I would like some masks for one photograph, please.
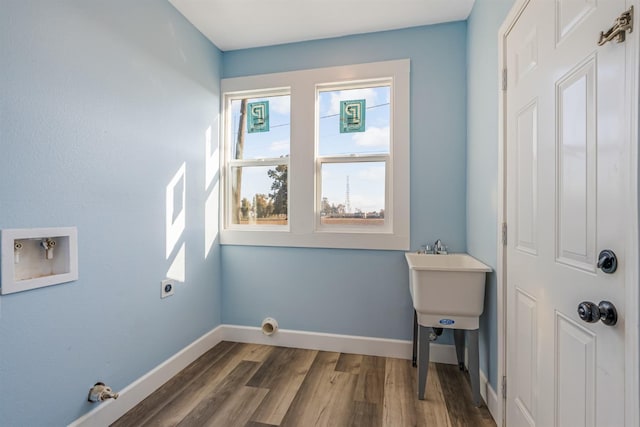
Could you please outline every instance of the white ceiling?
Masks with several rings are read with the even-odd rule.
[[[467,19],[475,0],[169,0],[186,18],[220,49],[224,51],[349,35],[418,26]]]

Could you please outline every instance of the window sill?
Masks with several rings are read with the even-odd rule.
[[[410,245],[409,235],[400,235],[389,233],[357,232],[340,232],[336,231],[326,232],[318,232],[310,234],[296,234],[285,231],[272,231],[236,230],[228,229],[221,232],[220,239],[221,245],[273,246],[278,247],[300,247],[346,249],[393,250],[408,250]]]

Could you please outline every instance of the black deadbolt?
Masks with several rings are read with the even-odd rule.
[[[172,285],[170,284],[166,284],[164,288],[165,293],[167,293],[171,292],[172,288]]]
[[[597,267],[601,269],[604,273],[611,274],[615,272],[617,268],[617,258],[615,254],[612,250],[606,249],[601,251],[598,257]]]
[[[591,302],[586,301],[580,303],[577,310],[580,318],[587,323],[594,323],[601,319],[605,325],[614,326],[617,322],[617,311],[614,305],[608,301],[602,301],[597,305]]]

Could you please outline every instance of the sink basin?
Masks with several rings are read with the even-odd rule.
[[[453,254],[443,255],[404,253],[410,270],[410,289],[413,305],[418,315],[418,323],[423,326],[463,329],[479,329],[479,317],[482,313],[484,308],[484,297],[486,273],[491,271],[490,267],[467,254]]]

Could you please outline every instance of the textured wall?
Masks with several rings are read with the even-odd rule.
[[[495,268],[497,264],[498,152],[498,98],[499,94],[498,77],[498,30],[515,0],[477,0],[468,21],[467,48],[468,102],[467,107],[467,247],[469,253]],[[481,319],[480,344],[481,369],[485,372],[494,390],[498,390],[497,354],[497,293],[495,272],[488,275],[485,299],[485,312]]]
[[[329,66],[408,58],[411,62],[411,245],[413,250],[440,237],[454,251],[466,251],[466,22],[454,23],[262,48],[225,52],[223,56],[223,77],[230,77]],[[412,308],[408,287],[408,273],[403,251],[342,250],[222,246],[223,281],[223,323],[257,326],[267,314],[279,319],[281,328],[410,340],[412,332]]]
[[[121,389],[220,323],[220,253],[215,237],[216,206],[215,173],[207,189],[205,181],[205,142],[207,129],[213,125],[213,141],[216,145],[221,54],[164,0],[86,2],[70,0],[2,0],[0,8],[0,229],[77,225],[79,236],[79,281],[0,297],[0,426],[58,426],[67,424],[94,407],[85,401],[90,386],[99,379]],[[184,163],[186,172],[186,226],[167,258],[165,251],[166,186]],[[174,297],[160,301],[160,283],[174,261],[181,265],[180,249],[184,243],[186,285],[179,286]],[[210,215],[214,224],[206,230],[205,205],[211,194]]]

